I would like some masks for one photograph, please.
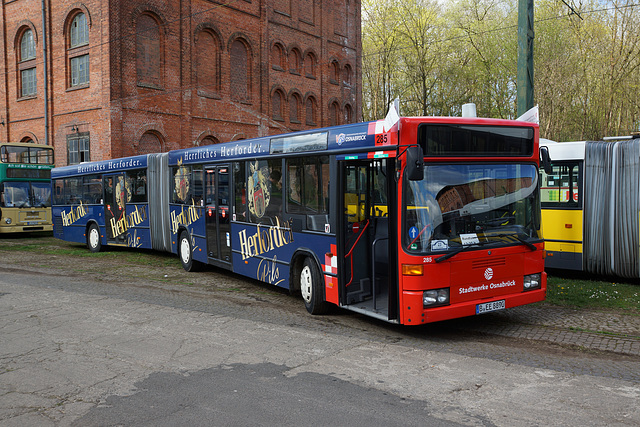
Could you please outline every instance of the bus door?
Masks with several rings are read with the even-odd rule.
[[[103,200],[105,215],[105,224],[107,240],[107,244],[118,245],[125,245],[127,240],[126,204],[131,198],[131,190],[130,185],[127,181],[124,173],[103,175],[104,200]]]
[[[363,311],[386,320],[397,318],[398,285],[395,276],[397,257],[393,248],[395,228],[389,225],[396,223],[394,210],[396,203],[392,202],[395,196],[393,160],[389,159],[343,161],[340,170],[343,189],[341,227],[343,231],[340,239],[342,271],[340,290],[341,304],[357,311]]]
[[[205,187],[206,203],[205,218],[207,241],[207,249],[209,261],[215,265],[221,265],[230,269],[231,258],[230,215],[229,206],[230,202],[229,198],[230,196],[229,165],[219,165],[205,167]]]

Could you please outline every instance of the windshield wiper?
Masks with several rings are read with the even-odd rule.
[[[528,241],[523,239],[516,234],[502,234],[499,236],[503,237],[502,236],[516,239],[516,240],[522,244],[527,246],[530,250],[534,251],[538,248],[532,243]]]
[[[458,248],[434,260],[437,264],[438,263],[446,260],[458,254],[471,248],[474,248],[489,244],[493,242],[478,242],[480,243],[475,243],[458,247]]]

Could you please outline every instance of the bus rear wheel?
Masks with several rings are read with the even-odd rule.
[[[189,272],[198,271],[200,268],[201,264],[193,259],[191,240],[188,232],[182,231],[179,238],[178,245],[178,255],[180,259],[182,265],[185,270]]]
[[[99,229],[96,224],[91,224],[86,234],[87,246],[90,251],[95,253],[100,252],[102,247]]]
[[[315,262],[310,258],[305,258],[299,277],[299,283],[301,294],[308,312],[314,315],[327,313],[328,309],[328,306],[323,297],[323,292],[321,276]]]

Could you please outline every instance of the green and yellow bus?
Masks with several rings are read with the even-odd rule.
[[[54,151],[52,147],[31,143],[0,143],[0,233],[14,233],[44,231],[52,231],[51,202],[51,170],[54,165]]]

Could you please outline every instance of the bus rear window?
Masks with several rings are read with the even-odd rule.
[[[534,129],[527,127],[468,125],[448,124],[421,124],[418,129],[418,143],[423,148],[425,157],[529,157],[533,155],[534,139]]]

